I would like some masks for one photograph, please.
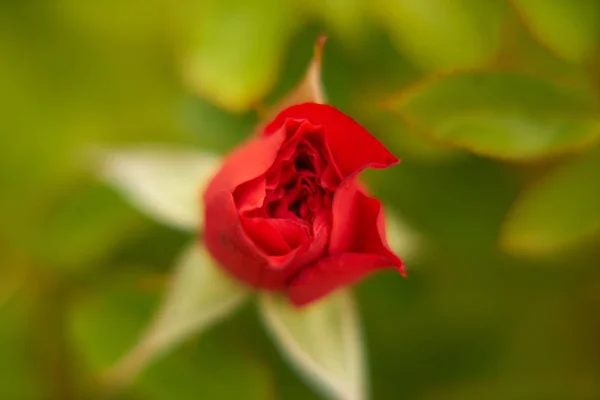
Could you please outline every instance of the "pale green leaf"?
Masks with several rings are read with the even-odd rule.
[[[265,124],[274,119],[277,115],[285,109],[291,106],[307,102],[312,102],[321,104],[326,103],[326,97],[322,81],[321,72],[322,58],[323,48],[326,42],[326,37],[322,36],[317,39],[313,51],[313,56],[305,72],[303,79],[299,82],[297,86],[287,93],[272,106],[263,111],[262,120]]]
[[[600,232],[600,155],[597,150],[554,169],[525,191],[513,206],[502,230],[501,241],[503,248],[513,253],[534,256],[549,256],[559,253],[585,241],[591,236]]]
[[[523,19],[537,40],[562,57],[567,60],[580,63],[590,58],[600,45],[600,3],[596,0],[579,0],[575,1],[561,0],[513,0],[512,3]]]
[[[119,387],[131,380],[156,356],[163,353],[183,340],[204,330],[233,312],[248,296],[248,291],[219,268],[201,246],[195,243],[188,248],[179,262],[158,314],[136,345],[108,373],[106,379],[109,386]]]
[[[132,204],[152,217],[166,224],[183,229],[192,231],[200,228],[203,222],[202,191],[220,164],[220,159],[216,155],[181,147],[153,145],[147,145],[128,149],[119,149],[108,151],[102,156],[100,173],[105,180],[113,185],[127,197]]]
[[[330,399],[361,400],[366,398],[366,369],[363,345],[357,313],[350,291],[340,291],[304,308],[296,308],[284,298],[273,294],[265,294],[261,296],[259,305],[265,325],[284,356],[303,377],[318,390]]]
[[[389,207],[385,207],[386,228],[387,240],[390,247],[403,261],[411,260],[418,255],[421,248],[421,239],[417,233],[410,227],[398,213],[391,211]]]
[[[445,143],[469,150],[475,153],[507,159],[525,159],[541,157],[587,145],[600,137],[599,101],[586,90],[516,73],[502,72],[466,72],[441,77],[418,85],[390,102],[390,107],[404,118],[417,130]]]

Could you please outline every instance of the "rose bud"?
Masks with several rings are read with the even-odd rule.
[[[391,251],[386,240],[385,223],[381,202],[366,193],[357,179],[358,173],[366,168],[385,168],[400,162],[384,146],[355,121],[328,104],[305,103],[285,109],[255,137],[243,144],[228,156],[204,193],[205,215],[204,241],[209,252],[227,272],[249,286],[263,290],[284,292],[295,305],[305,305],[340,287],[351,284],[376,269],[394,267],[404,274],[402,261]]]

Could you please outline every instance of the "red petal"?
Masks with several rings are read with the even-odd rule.
[[[239,185],[233,192],[234,200],[240,214],[243,214],[243,212],[253,210],[262,206],[265,198],[267,185],[265,177],[262,176]]]
[[[350,180],[343,183],[335,193],[332,208],[333,219],[329,247],[329,254],[356,253],[378,254],[392,261],[392,265],[404,273],[402,261],[391,251],[387,242],[385,228],[385,218],[381,204],[378,199],[368,196],[360,186],[356,180]]]
[[[231,153],[225,160],[220,170],[211,182],[204,195],[206,202],[210,201],[210,196],[214,193],[220,191],[228,191],[231,193],[239,185],[254,179],[265,173],[273,164],[276,158],[281,145],[285,139],[285,131],[282,129],[269,136],[262,136],[254,138],[244,144]]]
[[[340,287],[351,284],[373,271],[380,268],[393,266],[404,275],[403,263],[389,248],[385,234],[385,222],[382,208],[380,202],[376,199],[366,195],[355,180],[348,180],[338,190],[335,195],[332,208],[333,218],[329,246],[329,256],[301,270],[288,287],[288,295],[295,304],[302,305],[317,299]]]
[[[314,226],[313,239],[311,243],[299,247],[291,252],[287,255],[279,257],[269,257],[269,266],[262,274],[260,278],[260,287],[277,290],[285,290],[290,279],[297,274],[299,270],[309,264],[313,263],[321,257],[326,252],[329,234],[329,218],[325,215],[321,215],[316,218]]]
[[[247,234],[258,247],[265,253],[269,255],[276,256],[288,254],[292,249],[280,231],[269,219],[259,218],[252,218],[242,217],[242,224]]]
[[[268,256],[248,236],[241,222],[231,194],[223,191],[212,197],[212,202],[206,204],[206,226],[204,234],[204,241],[207,249],[220,266],[230,273],[234,277],[251,286],[269,290],[284,290],[290,277],[296,274],[299,268],[319,258],[326,250],[328,234],[328,226],[324,226],[315,233],[312,243],[301,246],[281,256]]]
[[[290,251],[302,245],[310,242],[309,230],[308,227],[304,227],[295,221],[286,219],[276,219],[252,218],[242,217],[242,223],[247,233],[252,239],[264,252],[270,256],[279,256],[288,254]]]
[[[204,241],[207,249],[221,267],[230,272],[233,276],[251,286],[259,287],[261,272],[268,266],[268,261],[248,237],[241,224],[239,215],[230,192],[223,190],[216,192],[211,192],[206,198]]]
[[[304,305],[320,298],[341,287],[352,284],[362,278],[366,274],[377,269],[389,266],[390,260],[379,255],[346,253],[327,257],[310,266],[305,268],[296,276],[288,287],[287,294],[290,299],[294,304],[299,306]]]
[[[310,103],[304,103],[289,108],[280,113],[265,129],[265,134],[270,135],[280,130],[288,119],[307,120],[312,124],[324,126],[326,140],[338,169],[344,178],[354,174],[366,168],[385,168],[400,162],[382,144],[355,121],[331,106],[322,104]]]
[[[232,153],[224,162],[223,166],[210,183],[204,194],[205,214],[205,222],[204,239],[208,250],[222,267],[236,277],[250,285],[255,286],[259,284],[261,272],[268,265],[268,261],[257,247],[248,237],[241,224],[240,216],[233,197],[233,191],[241,184],[256,178],[263,174],[273,163],[280,147],[285,138],[285,132],[281,130],[268,137],[264,136],[252,139]],[[253,194],[244,200],[257,197]]]

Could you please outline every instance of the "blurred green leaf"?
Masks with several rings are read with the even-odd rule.
[[[0,129],[0,192],[10,194],[0,199],[1,234],[43,264],[59,264],[66,268],[77,268],[94,263],[116,243],[134,233],[144,219],[107,189],[99,189],[85,179],[81,153],[99,140],[128,141],[143,137],[147,140],[172,138],[177,136],[172,107],[178,93],[173,90],[175,80],[166,67],[170,63],[162,47],[152,36],[154,19],[137,6],[125,6],[129,11],[119,14],[117,23],[110,6],[64,0],[52,4],[22,3],[3,4],[0,8],[0,51],[3,61],[0,67],[0,85],[5,89],[1,105],[4,111]],[[146,28],[138,30],[134,21],[137,17]],[[132,37],[122,32],[129,27]],[[117,30],[112,21],[120,25]]]
[[[220,327],[187,344],[172,354],[160,359],[143,374],[134,388],[145,395],[144,399],[155,400],[219,399],[228,400],[261,400],[274,398],[272,377],[267,365],[251,349],[234,340],[235,336],[230,334],[231,327]]]
[[[425,71],[432,71],[481,66],[494,57],[499,46],[500,30],[504,12],[503,2],[496,0],[481,1],[477,0],[450,1],[442,0],[410,0],[398,1],[376,0],[370,3],[377,18],[385,25],[400,49]]]
[[[361,42],[345,43],[334,37],[328,39],[328,43],[323,49],[322,76],[328,102],[354,117],[358,115],[369,115],[377,102],[381,100],[382,96],[387,96],[400,90],[408,84],[416,81],[422,75],[404,55],[398,53],[389,37],[378,27],[368,26],[362,33]]]
[[[560,82],[584,85],[589,84],[589,77],[586,73],[583,66],[569,62],[549,50],[534,39],[515,10],[508,14],[503,28],[502,43],[498,56],[490,67],[500,70],[509,71],[516,71],[534,76],[550,77]]]
[[[61,21],[74,27],[87,36],[98,37],[119,43],[139,43],[159,34],[161,26],[159,23],[161,15],[159,6],[163,0],[152,0],[141,2],[124,3],[117,0],[110,0],[99,2],[84,0],[56,0],[55,6],[60,16]]]
[[[180,18],[185,20],[185,28],[186,44],[184,49],[183,70],[184,77],[192,89],[205,96],[215,103],[234,112],[246,111],[259,102],[268,92],[276,82],[286,45],[297,27],[301,24],[302,18],[288,2],[282,3],[276,0],[260,0],[253,2],[238,0],[227,2],[216,0],[200,2],[195,8],[197,13],[182,7]]]
[[[301,81],[298,82],[296,86],[283,96],[275,103],[270,106],[265,106],[261,111],[261,118],[263,125],[272,120],[280,113],[287,108],[301,103],[312,102],[322,104],[327,103],[326,93],[325,93],[321,75],[323,46],[324,47],[327,39],[324,35],[316,39],[313,48],[313,55]]]
[[[300,6],[304,7],[309,14],[323,20],[336,35],[349,41],[357,41],[361,40],[361,33],[364,27],[365,21],[366,3],[362,0],[328,0],[326,4],[318,0],[296,0]]]
[[[319,37],[323,35],[323,28],[313,23],[308,23],[296,32],[289,43],[282,61],[282,70],[275,85],[264,100],[262,105],[269,107],[278,102],[290,92],[295,89],[305,76],[307,69],[313,58],[315,44]]]
[[[408,127],[406,122],[396,114],[387,110],[368,110],[360,119],[372,134],[392,149],[394,154],[397,154],[403,163],[448,163],[456,160],[467,153],[445,143],[441,143],[427,136],[414,131]]]
[[[98,173],[104,180],[113,185],[135,206],[157,220],[169,225],[193,232],[203,227],[203,216],[202,194],[222,160],[215,154],[197,151],[188,148],[151,144],[147,144],[125,149],[110,149],[102,151],[99,162]]]
[[[599,151],[592,151],[566,164],[556,168],[526,190],[513,206],[506,221],[502,232],[501,241],[503,248],[514,253],[536,256],[553,255],[580,243],[600,231],[600,155]]]
[[[593,94],[585,90],[558,84],[545,80],[515,73],[497,72],[466,72],[441,77],[415,86],[390,102],[390,107],[408,121],[409,125],[443,142],[467,149],[478,154],[508,159],[527,159],[546,156],[559,152],[584,146],[596,140],[600,135],[599,103]]]
[[[363,345],[358,317],[351,292],[347,291],[340,291],[316,303],[303,308],[294,307],[285,297],[266,293],[261,296],[259,304],[262,317],[268,331],[288,362],[311,384],[328,398],[354,400],[362,400],[366,398],[366,366]]]
[[[111,369],[105,377],[106,384],[117,390],[131,381],[157,356],[169,350],[187,338],[201,332],[230,314],[247,299],[248,291],[236,281],[233,280],[215,264],[206,251],[194,241],[185,251],[179,261],[168,290],[155,318],[138,341]]]
[[[512,0],[512,3],[537,40],[565,59],[573,62],[580,63],[589,59],[594,51],[600,50],[600,3],[596,0],[579,0],[575,1],[557,0]]]

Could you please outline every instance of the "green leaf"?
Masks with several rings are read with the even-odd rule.
[[[585,70],[584,66],[572,63],[558,56],[533,38],[528,28],[523,24],[522,19],[515,13],[511,13],[505,22],[502,40],[502,46],[497,57],[490,67],[500,70],[513,71],[535,76],[551,77],[559,82],[582,85],[589,85],[589,77]]]
[[[335,35],[347,39],[349,43],[354,43],[361,40],[361,35],[363,31],[365,20],[364,16],[367,3],[361,0],[337,0],[329,1],[325,7],[320,0],[303,0],[298,2],[300,6],[306,8],[308,13],[324,21]]]
[[[573,62],[580,63],[590,58],[600,45],[600,3],[596,0],[580,0],[576,1],[554,0],[513,0],[512,3],[537,40],[563,58]]]
[[[399,54],[393,42],[384,31],[377,27],[370,29],[366,29],[361,32],[361,41],[346,45],[334,37],[328,39],[329,43],[324,49],[322,71],[324,85],[329,103],[361,122],[370,116],[375,105],[380,102],[384,96],[388,96],[420,78],[423,74],[415,68],[405,55]]]
[[[390,107],[417,130],[427,134],[440,141],[487,156],[509,159],[527,159],[546,156],[563,151],[584,146],[596,140],[600,135],[600,125],[598,100],[588,91],[574,87],[558,84],[542,79],[510,72],[466,72],[441,77],[418,85],[390,102]]]
[[[387,110],[373,110],[363,109],[364,115],[360,114],[358,120],[365,121],[365,125],[369,131],[384,143],[388,144],[394,154],[398,154],[401,158],[402,163],[441,164],[454,162],[462,156],[468,155],[467,153],[446,144],[442,144],[425,135],[410,129],[406,122],[397,115]]]
[[[310,384],[329,398],[352,400],[366,399],[366,368],[358,318],[351,294],[345,291],[340,291],[316,303],[304,308],[296,308],[282,297],[270,294],[261,295],[259,306],[266,327],[285,357],[291,364],[306,380]]]
[[[505,222],[501,236],[501,246],[511,253],[533,256],[553,255],[579,244],[600,231],[600,158],[599,151],[593,151],[556,168],[526,190],[513,206]]]
[[[128,198],[131,203],[159,221],[186,230],[193,231],[202,227],[203,219],[202,193],[219,164],[220,160],[216,155],[201,152],[186,148],[152,145],[147,145],[134,148],[108,151],[102,157],[99,174],[108,182],[113,185]]]
[[[247,290],[216,266],[204,249],[194,242],[185,252],[179,262],[172,281],[157,315],[139,341],[108,373],[105,379],[108,386],[117,389],[128,383],[151,361],[157,356],[167,351],[185,339],[202,331],[233,312],[248,296]]]
[[[424,70],[428,71],[481,66],[494,57],[499,46],[501,24],[504,11],[502,2],[495,0],[482,1],[478,0],[449,1],[445,0],[407,0],[399,1],[377,0],[372,2],[376,16],[385,25],[400,49]]]
[[[285,47],[301,20],[288,3],[281,3],[276,0],[260,0],[253,2],[238,0],[226,2],[211,0],[197,3],[192,12],[189,7],[181,10],[185,15],[181,16],[187,29],[184,34],[188,43],[184,49],[183,70],[184,76],[190,87],[216,104],[235,112],[245,111],[257,104],[276,82]]]

